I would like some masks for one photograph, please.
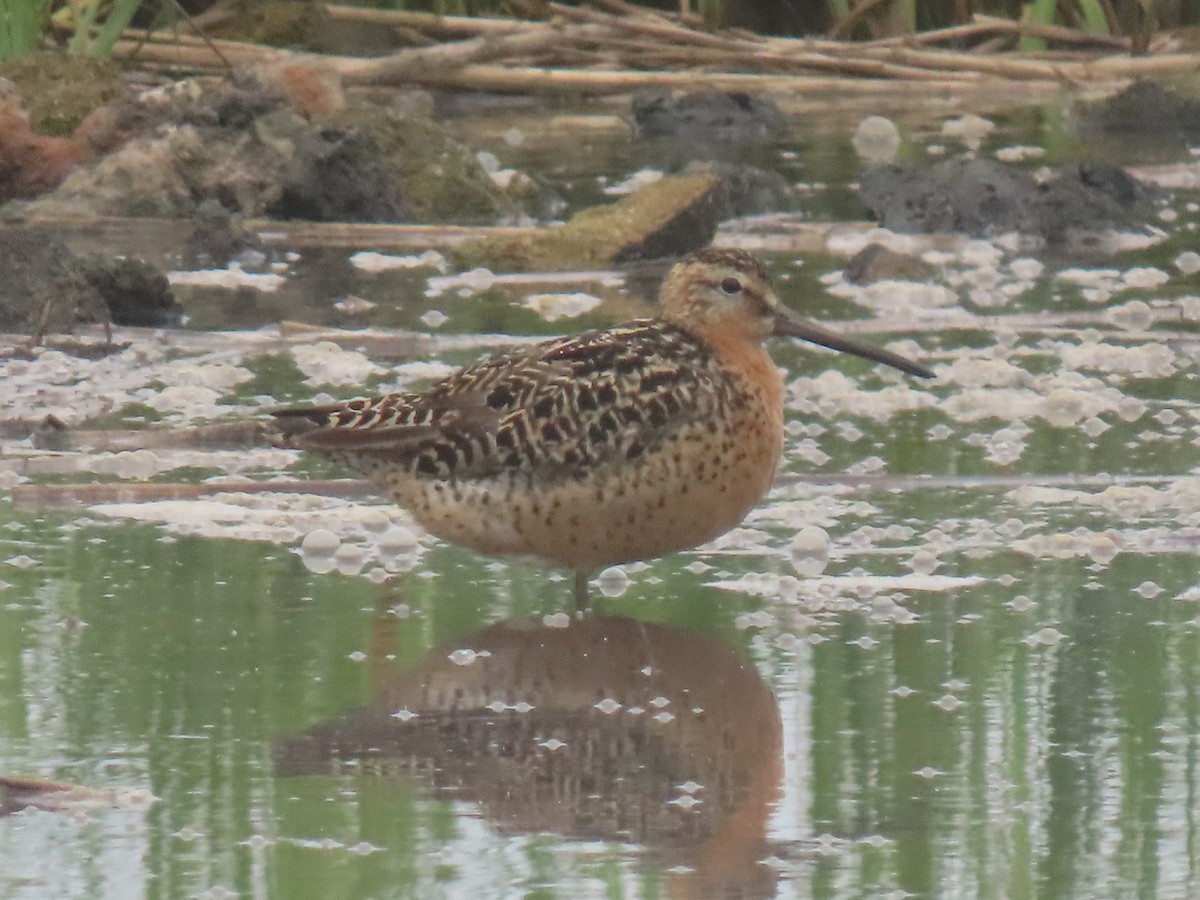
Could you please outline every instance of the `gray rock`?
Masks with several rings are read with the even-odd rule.
[[[0,290],[0,330],[8,332],[66,332],[86,324],[104,324],[111,321],[109,310],[101,295],[88,280],[77,257],[60,242],[42,233],[0,228],[0,270],[6,274]]]
[[[898,165],[875,166],[864,173],[859,186],[859,198],[887,229],[912,233],[962,232],[979,237],[1014,231],[1054,244],[1063,241],[1070,232],[1136,225],[1139,203],[1151,193],[1146,187],[1117,167],[1078,164],[1062,167],[1054,176],[1041,183],[1025,170],[990,160],[952,159],[924,169]]]
[[[721,185],[713,200],[714,205],[713,212],[718,221],[745,216],[793,210],[799,206],[799,195],[783,175],[777,172],[741,164],[715,161],[711,162],[694,162],[685,167],[682,174],[713,174],[721,179]]]
[[[1076,113],[1079,130],[1086,134],[1097,134],[1118,138],[1127,138],[1143,142],[1151,141],[1183,144],[1200,138],[1200,100],[1183,96],[1155,81],[1139,80],[1098,104],[1083,108]]]
[[[779,132],[784,125],[784,116],[770,99],[740,92],[701,91],[676,94],[665,88],[646,88],[635,92],[631,100],[636,133],[639,138],[677,137],[705,141],[765,141]]]
[[[80,260],[80,266],[89,284],[98,292],[108,308],[113,324],[140,327],[177,327],[182,322],[182,309],[173,296],[166,275],[155,267],[139,259],[125,257],[110,259],[93,257]]]
[[[178,325],[182,312],[172,295],[165,275],[142,260],[123,258],[110,260],[77,256],[61,242],[41,232],[8,228],[0,230],[0,270],[7,275],[0,289],[0,330],[21,333],[43,332],[47,333],[68,332],[84,324],[109,324],[154,327]]]

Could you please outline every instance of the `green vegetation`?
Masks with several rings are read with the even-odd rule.
[[[1077,20],[1070,23],[1079,26],[1083,31],[1096,34],[1110,34],[1108,18],[1103,7],[1098,0],[1079,0],[1077,12]],[[1035,0],[1024,8],[1022,15],[1022,21],[1043,25],[1058,25],[1059,4],[1054,0]],[[1044,38],[1032,35],[1025,35],[1019,41],[1018,50],[1030,52],[1041,52],[1048,49],[1047,42]]]
[[[8,59],[34,51],[39,45],[43,28],[45,23],[46,4],[24,0],[0,0],[0,59]]]
[[[1104,9],[1099,0],[1080,0],[1080,11],[1083,21],[1084,31],[1100,34],[1109,34],[1109,24]]]
[[[143,0],[113,0],[111,7],[107,8],[98,0],[90,0],[76,10],[73,33],[68,44],[68,52],[93,56],[107,56],[141,5]]]
[[[1056,16],[1057,6],[1057,0],[1035,0],[1024,8],[1021,17],[1023,21],[1046,25],[1053,24]],[[1038,52],[1047,50],[1047,43],[1044,38],[1028,35],[1023,35],[1018,44],[1018,48],[1022,51],[1029,52]]]
[[[143,0],[112,0],[111,4],[98,0],[76,0],[64,3],[51,0],[0,0],[0,60],[10,59],[33,52],[41,46],[48,31],[53,28],[65,28],[71,32],[66,48],[73,54],[101,57],[108,56],[123,31],[143,4]]]

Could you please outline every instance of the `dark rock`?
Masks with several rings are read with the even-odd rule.
[[[324,128],[319,131],[301,130],[294,138],[294,152],[284,176],[278,199],[266,206],[267,215],[275,218],[317,221],[360,221],[371,222],[404,221],[408,215],[396,184],[374,144],[365,136],[355,131]]]
[[[741,164],[717,162],[695,162],[686,167],[680,177],[684,179],[702,177],[710,180],[711,189],[679,207],[674,214],[659,227],[621,249],[612,259],[615,264],[626,264],[634,261],[679,256],[700,249],[710,243],[720,223],[731,218],[793,209],[799,202],[798,195],[781,174]]]
[[[30,435],[32,444],[37,449],[63,452],[73,449],[74,441],[69,426],[56,416],[52,415],[47,415],[33,427]]]
[[[953,159],[922,169],[898,165],[875,166],[863,173],[858,196],[886,229],[912,233],[960,232],[979,237],[1013,231],[1055,243],[1063,241],[1072,230],[1091,231],[1134,224],[1137,204],[1150,194],[1146,187],[1115,166],[1075,165],[1065,167],[1042,183],[1027,171],[991,160]]]
[[[127,259],[102,260],[80,258],[59,241],[40,232],[0,229],[0,269],[7,276],[0,290],[0,331],[31,333],[51,333],[71,331],[84,324],[114,324],[158,327],[178,324],[182,312],[171,295],[165,275],[142,261]]]
[[[224,86],[189,110],[189,117],[194,124],[211,124],[230,129],[244,129],[250,126],[258,117],[283,107],[285,100],[283,93],[276,87],[246,73],[238,73]]]
[[[259,235],[245,227],[241,217],[231,212],[219,203],[211,199],[200,204],[193,219],[193,229],[186,242],[181,254],[184,265],[189,267],[224,266],[247,251],[265,252],[265,247]]]
[[[1179,143],[1200,139],[1200,100],[1184,97],[1155,81],[1139,80],[1095,106],[1085,109],[1078,114],[1079,128],[1085,133],[1135,139],[1139,141],[1151,141]]]
[[[799,206],[799,195],[783,175],[777,172],[737,163],[711,161],[690,163],[683,171],[683,175],[712,174],[720,179],[720,186],[713,196],[713,212],[719,221],[745,216],[793,210]]]
[[[879,281],[925,281],[933,277],[935,273],[934,268],[919,258],[896,252],[879,243],[872,243],[865,247],[849,260],[843,270],[843,280],[861,286]]]
[[[773,102],[758,96],[740,92],[701,91],[677,95],[664,88],[648,88],[636,91],[631,100],[636,133],[639,138],[675,137],[707,141],[766,141],[780,131],[784,123],[784,116]]]
[[[352,105],[336,121],[339,127],[355,129],[370,138],[403,190],[405,200],[414,221],[462,224],[490,224],[517,221],[525,211],[490,178],[474,151],[451,137],[443,127],[430,119],[407,114],[400,110],[364,105]]]
[[[139,327],[176,327],[182,322],[182,309],[173,296],[165,274],[142,260],[130,258],[103,259],[93,258],[81,261],[81,268],[89,283],[97,290],[109,309],[112,323],[117,325]]]
[[[0,291],[0,331],[25,333],[71,331],[84,324],[105,324],[111,321],[109,310],[99,292],[88,280],[79,260],[60,242],[43,234],[0,228],[0,271],[6,273]]]
[[[1030,230],[1026,200],[1037,192],[1037,182],[1028,172],[988,160],[954,160],[938,163],[927,169],[895,164],[875,166],[864,172],[859,185],[859,198],[884,226],[894,231],[922,233],[961,231],[981,237],[994,227],[999,230]]]
[[[1083,186],[1107,196],[1126,209],[1147,198],[1152,191],[1122,168],[1113,165],[1089,163],[1072,163],[1059,168],[1059,177],[1051,182],[1052,185],[1069,185],[1074,181],[1080,182]]]
[[[634,261],[681,255],[705,246],[712,241],[719,219],[717,212],[720,184],[718,181],[714,190],[697,196],[693,202],[680,205],[670,216],[642,234],[635,240],[629,240],[612,257],[613,264],[620,265]]]

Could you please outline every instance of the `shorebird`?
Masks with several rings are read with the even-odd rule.
[[[378,483],[432,535],[488,555],[531,557],[573,571],[575,607],[586,608],[588,577],[600,568],[696,547],[736,527],[768,491],[782,452],[784,384],[780,372],[762,345],[768,337],[787,336],[858,355],[920,377],[932,377],[930,370],[895,353],[838,334],[796,314],[778,300],[762,262],[742,250],[705,249],[679,261],[660,287],[660,315],[498,354],[461,369],[421,392],[397,393],[318,406],[279,409],[273,413],[286,440],[362,473]]]

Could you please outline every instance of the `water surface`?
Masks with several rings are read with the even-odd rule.
[[[49,798],[0,819],[2,897],[543,897],[788,896],[1187,897],[1197,876],[1200,576],[1199,299],[1180,253],[1192,247],[1198,214],[1184,195],[1168,202],[1167,242],[1096,265],[1030,260],[979,241],[935,257],[934,284],[826,291],[844,258],[766,253],[784,301],[827,319],[871,319],[872,336],[934,366],[938,380],[919,384],[861,361],[787,344],[771,348],[788,377],[788,440],[778,485],[741,528],[706,548],[605,573],[593,587],[597,611],[581,622],[568,617],[569,583],[558,573],[484,559],[422,536],[403,513],[373,494],[221,493],[193,500],[58,505],[31,485],[338,476],[333,468],[269,448],[51,452],[10,440],[0,477],[0,776],[45,778],[118,794],[62,810]],[[5,365],[6,417],[54,412],[74,425],[166,428],[251,417],[274,402],[418,383],[478,354],[452,341],[421,343],[415,356],[269,336],[143,340],[118,357],[91,365],[55,353]],[[378,304],[365,322],[456,335],[483,333],[482,344],[603,324],[648,309],[643,299],[602,292],[605,302],[580,318],[546,322],[520,304],[521,286],[423,297],[430,269],[383,277],[355,270],[337,250],[298,259],[287,276],[305,284],[310,321],[355,327],[333,304],[351,294]],[[257,327],[285,315],[277,298],[216,306],[200,292],[189,298],[193,327]],[[779,163],[792,174],[846,158],[844,134]],[[1046,114],[1004,122],[994,146],[1046,138]],[[300,554],[303,537],[321,528],[335,536],[336,555]],[[763,241],[763,227],[723,232],[725,243]]]

